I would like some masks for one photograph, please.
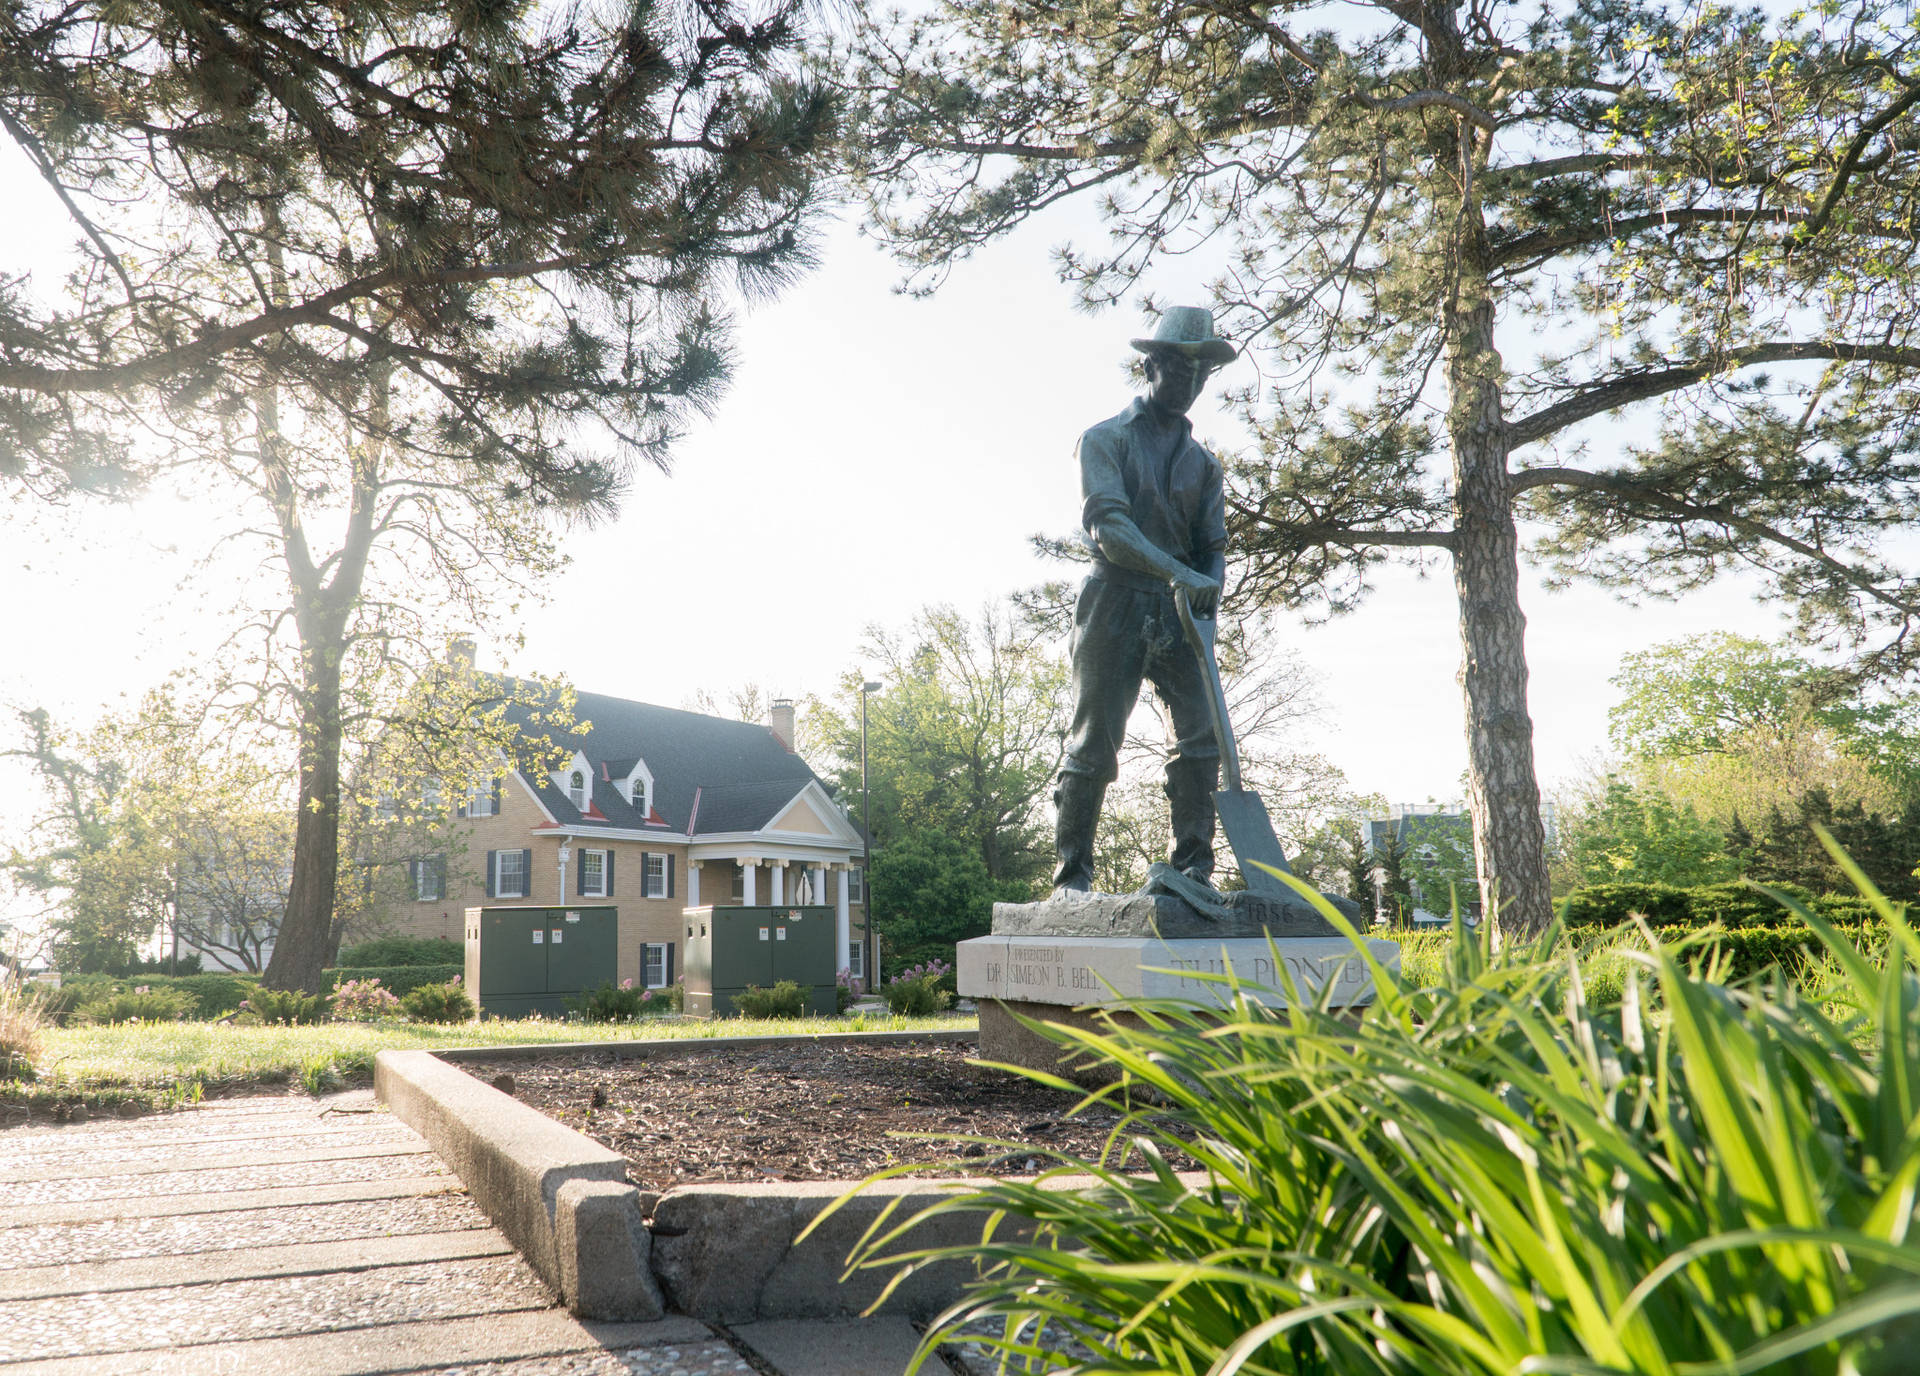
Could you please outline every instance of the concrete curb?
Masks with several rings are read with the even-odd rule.
[[[574,1313],[584,1318],[656,1318],[667,1309],[714,1323],[851,1317],[867,1311],[894,1277],[895,1267],[870,1268],[844,1277],[848,1255],[885,1210],[889,1228],[981,1181],[908,1176],[865,1187],[803,1241],[799,1235],[854,1183],[836,1181],[698,1185],[675,1189],[659,1198],[649,1228],[640,1215],[639,1192],[625,1181],[625,1159],[440,1059],[449,1052],[383,1051],[376,1058],[375,1091],[401,1121],[419,1131],[466,1184],[477,1203]],[[904,1278],[875,1312],[927,1320],[955,1301],[976,1272],[973,1263],[947,1262],[920,1268]],[[890,1242],[888,1253],[977,1243],[989,1215],[983,1210],[954,1210],[927,1221]],[[792,1038],[751,1037],[643,1044],[642,1056],[781,1044]],[[851,1041],[972,1040],[968,1032],[846,1034]],[[534,1055],[608,1051],[606,1042],[512,1049]],[[1094,1183],[1079,1177],[1050,1179],[1047,1188],[1067,1190]],[[461,1059],[496,1058],[500,1048],[459,1052]]]
[[[424,1051],[380,1051],[375,1060],[375,1094],[399,1120],[420,1133],[463,1182],[478,1205],[573,1313],[584,1319],[655,1320],[664,1312],[649,1260],[650,1237],[642,1225],[637,1191],[626,1183],[626,1159]]]

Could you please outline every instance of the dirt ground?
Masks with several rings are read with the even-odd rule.
[[[952,1162],[955,1174],[1024,1174],[1056,1164],[1034,1152],[1039,1146],[1095,1159],[1119,1114],[1102,1107],[1068,1118],[1079,1097],[966,1063],[978,1050],[973,1043],[850,1044],[821,1039],[748,1049],[616,1061],[606,1058],[462,1062],[462,1068],[485,1082],[511,1075],[513,1095],[628,1157],[630,1181],[655,1192],[696,1183],[783,1180],[856,1180],[885,1167],[908,1162]],[[1018,1145],[1008,1146],[897,1137],[891,1134],[962,1134]]]

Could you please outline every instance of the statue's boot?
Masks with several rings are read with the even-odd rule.
[[[1164,789],[1170,804],[1172,843],[1169,861],[1171,867],[1201,884],[1211,887],[1215,864],[1216,809],[1212,798],[1218,782],[1218,757],[1178,758],[1167,763]]]
[[[1088,892],[1092,886],[1094,841],[1100,809],[1106,786],[1104,782],[1083,774],[1067,773],[1061,775],[1053,799],[1057,808],[1056,837],[1059,865],[1054,881],[1054,892]]]

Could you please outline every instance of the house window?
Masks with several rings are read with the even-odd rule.
[[[468,815],[475,818],[488,817],[495,814],[492,781],[484,781],[474,786],[468,800]]]
[[[572,772],[569,788],[570,798],[576,809],[584,813],[587,807],[587,796],[585,778],[581,771],[576,770]]]
[[[644,943],[642,949],[642,988],[655,989],[666,987],[671,981],[672,971],[672,943]]]
[[[650,898],[667,898],[667,879],[666,875],[667,859],[665,855],[648,853],[644,858],[645,877],[644,896]]]
[[[420,788],[421,804],[423,811],[429,814],[437,813],[442,807],[442,790],[440,781],[436,778],[422,780]]]
[[[630,795],[630,801],[632,806],[644,814],[648,809],[645,778],[637,777],[632,780]]]
[[[437,856],[411,862],[415,900],[421,902],[443,901],[445,897],[445,858]]]
[[[581,871],[578,886],[580,897],[608,897],[608,851],[587,849],[581,852]]]
[[[857,867],[849,867],[849,902],[865,903],[865,881],[864,870]]]
[[[743,865],[739,862],[731,862],[730,894],[732,898],[743,902],[745,893],[745,874]]]
[[[846,964],[851,977],[858,979],[864,979],[864,941],[855,938],[848,943]]]
[[[527,897],[527,878],[525,866],[525,853],[520,850],[503,850],[496,853],[496,872],[495,897]]]

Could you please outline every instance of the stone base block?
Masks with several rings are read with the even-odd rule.
[[[1338,938],[1337,930],[1318,912],[1302,901],[1243,891],[1222,895],[1232,915],[1225,919],[1206,916],[1180,898],[1165,894],[1077,894],[1028,903],[995,903],[993,911],[992,935],[1103,938],[1153,938],[1171,940],[1202,940],[1319,937]]]

